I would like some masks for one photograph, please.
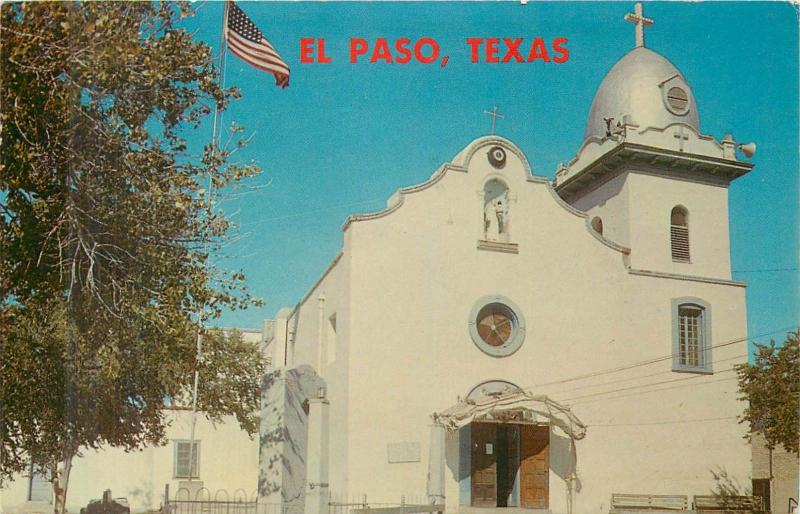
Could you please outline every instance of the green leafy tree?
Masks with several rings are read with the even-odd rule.
[[[770,451],[780,444],[788,451],[797,453],[800,421],[800,329],[788,334],[784,344],[778,348],[772,340],[769,345],[756,344],[756,351],[754,363],[737,366],[739,389],[742,395],[741,399],[746,400],[748,404],[741,417],[740,422],[749,424],[750,432],[758,432],[763,435]]]
[[[83,450],[107,445],[132,450],[164,442],[167,419],[162,405],[165,397],[188,401],[196,370],[201,374],[198,407],[212,420],[234,415],[245,430],[255,432],[261,364],[258,351],[235,334],[207,333],[200,360],[194,347],[199,328],[226,308],[244,308],[254,302],[243,286],[243,275],[213,268],[208,259],[227,239],[230,226],[223,213],[212,205],[204,188],[229,189],[260,170],[255,166],[232,163],[230,157],[242,144],[235,134],[225,146],[210,145],[193,154],[185,140],[215,108],[224,109],[239,92],[219,87],[209,48],[180,27],[180,19],[193,14],[188,4],[145,2],[31,2],[0,5],[0,368],[0,482],[33,466],[52,475],[55,513],[63,513],[72,461]]]

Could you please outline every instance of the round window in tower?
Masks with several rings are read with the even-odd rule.
[[[683,115],[687,113],[689,109],[689,100],[687,92],[682,87],[674,86],[668,89],[666,96],[666,102],[670,111],[678,115]]]
[[[507,298],[500,296],[487,296],[482,298],[474,305],[469,318],[469,327],[471,338],[478,348],[490,356],[499,357],[510,355],[519,349],[524,341],[525,331],[525,323],[519,308]]]

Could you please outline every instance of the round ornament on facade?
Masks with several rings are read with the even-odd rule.
[[[499,146],[493,146],[489,151],[487,157],[491,165],[498,169],[504,168],[507,158],[505,150]]]
[[[668,110],[674,114],[679,115],[683,115],[687,113],[689,109],[689,97],[687,92],[682,88],[678,86],[673,86],[668,89],[666,95],[666,102]]]
[[[525,334],[525,320],[519,308],[508,298],[498,295],[484,296],[476,302],[472,309],[469,319],[469,329],[472,340],[481,351],[493,357],[504,357],[512,354],[520,348],[524,340]]]

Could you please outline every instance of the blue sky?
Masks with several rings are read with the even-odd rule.
[[[621,19],[634,5],[627,2],[476,3],[399,3],[244,2],[240,5],[292,67],[290,88],[277,89],[271,76],[227,55],[225,85],[238,85],[244,96],[224,114],[223,125],[233,121],[245,127],[253,142],[237,158],[259,162],[264,171],[248,184],[260,187],[223,205],[240,226],[237,242],[228,246],[218,263],[245,272],[251,293],[266,300],[264,308],[225,313],[218,324],[255,329],[282,307],[294,305],[319,276],[341,247],[341,225],[348,213],[378,210],[396,189],[422,181],[476,137],[489,133],[491,120],[481,112],[496,105],[505,118],[498,121],[497,133],[515,142],[527,155],[536,174],[552,178],[558,162],[570,160],[581,144],[585,121],[594,92],[608,69],[634,46],[634,27]],[[738,142],[756,141],[755,170],[730,187],[731,248],[734,278],[747,281],[748,322],[751,337],[798,323],[798,12],[787,3],[734,2],[645,2],[645,15],[656,21],[646,32],[647,46],[672,60],[691,84],[699,109],[702,132],[719,138],[731,131]],[[564,63],[471,64],[467,37],[524,37],[523,49],[535,38],[568,38],[569,60]],[[449,59],[447,65],[349,63],[348,39],[357,38],[435,38]],[[218,52],[223,6],[221,2],[196,3],[197,14],[185,24]],[[330,64],[300,64],[300,38],[325,38]],[[210,124],[194,136],[195,145],[210,140]]]

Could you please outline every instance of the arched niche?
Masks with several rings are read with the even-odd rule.
[[[499,178],[493,177],[485,182],[483,192],[483,224],[484,240],[489,241],[506,242],[510,242],[510,214],[509,189],[507,184]]]

